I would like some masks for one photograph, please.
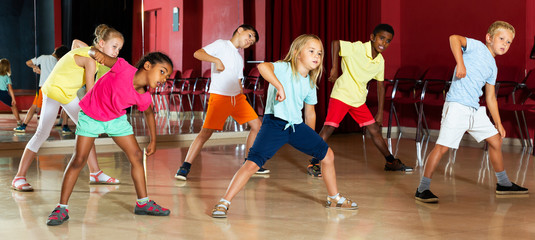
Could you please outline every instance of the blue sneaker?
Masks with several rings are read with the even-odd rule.
[[[62,129],[62,134],[72,134],[72,132],[70,128],[69,129],[68,125],[64,125]]]
[[[191,170],[184,167],[180,167],[175,176],[176,179],[186,181],[187,179],[187,175],[188,175],[190,171]]]
[[[13,131],[20,133],[25,133],[26,126],[28,125],[25,124],[23,124],[13,129]]]

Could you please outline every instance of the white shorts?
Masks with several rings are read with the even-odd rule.
[[[482,141],[499,133],[498,132],[490,120],[486,113],[486,107],[480,107],[475,109],[456,102],[446,102],[443,107],[440,131],[438,139],[436,143],[447,147],[457,149],[465,132],[468,132],[478,142]]]

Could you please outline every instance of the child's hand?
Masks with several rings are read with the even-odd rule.
[[[40,73],[40,68],[36,66],[32,68],[33,70],[33,72],[37,73],[35,74],[40,74],[41,72]]]
[[[216,64],[216,71],[221,72],[225,70],[225,66],[224,65],[220,59],[218,59],[215,64]]]
[[[505,139],[506,133],[505,129],[504,129],[502,124],[496,124],[496,126],[495,126],[501,136],[502,140],[504,137]]]
[[[280,91],[278,88],[277,91],[276,100],[280,102],[284,101],[286,97],[285,94],[284,89],[281,88]]]
[[[338,73],[338,69],[336,68],[332,68],[330,72],[330,74],[328,80],[331,82],[335,82],[339,76]]]
[[[149,156],[155,153],[156,151],[156,142],[154,141],[150,141],[146,149],[147,149],[146,156]]]
[[[381,128],[383,121],[383,117],[382,112],[381,114],[377,114],[375,117],[375,120],[379,127],[380,126]]]
[[[466,75],[466,69],[464,64],[458,64],[456,68],[456,77],[460,79],[465,77]]]
[[[12,104],[11,102],[12,106],[14,106],[16,105],[16,100],[14,99],[12,99]]]

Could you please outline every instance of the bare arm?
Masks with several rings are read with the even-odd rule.
[[[315,130],[316,116],[315,109],[314,105],[310,105],[305,103],[305,109],[304,113],[305,117],[305,124],[307,125],[314,130]]]
[[[33,64],[33,63],[31,59],[27,61],[26,60],[26,65],[31,68],[32,68],[33,72],[38,73],[36,74],[40,74],[40,69],[37,65]]]
[[[194,57],[199,60],[201,61],[205,61],[213,63],[216,65],[216,70],[220,72],[224,71],[225,68],[224,65],[220,59],[209,54],[203,49],[199,49],[194,53]]]
[[[76,39],[74,39],[71,46],[71,50],[73,49],[85,47],[88,47],[88,45],[84,42],[80,40]]]
[[[502,125],[501,120],[499,113],[499,110],[495,94],[495,86],[490,84],[486,83],[485,88],[485,93],[486,97],[487,107],[492,117],[495,124],[495,126],[502,138],[505,138],[506,134],[506,132]]]
[[[331,46],[331,48],[332,66],[328,80],[331,82],[335,82],[336,80],[339,76],[338,70],[339,68],[339,58],[340,44],[340,40],[339,40],[332,41]]]
[[[12,84],[8,84],[8,92],[9,94],[12,98],[12,105],[16,105],[16,101],[14,93],[12,86]]]
[[[274,86],[277,90],[277,94],[276,99],[277,101],[281,102],[286,99],[284,89],[282,85],[274,73],[274,68],[273,64],[268,62],[264,62],[264,63],[259,64],[257,68],[264,79]]]
[[[85,69],[84,73],[84,77],[86,84],[86,88],[87,92],[93,87],[96,70],[96,64],[94,60],[92,58],[80,56],[81,55],[75,55],[74,58],[76,64],[81,67]]]
[[[458,78],[464,78],[466,75],[466,69],[464,64],[462,49],[462,47],[466,47],[467,43],[467,41],[465,37],[458,35],[451,35],[449,38],[450,43],[450,47],[454,57],[457,65],[456,68],[456,75],[454,75]]]
[[[149,106],[144,112],[144,114],[147,125],[149,129],[150,141],[147,147],[147,156],[149,156],[156,152],[156,127],[154,115],[152,108],[152,107]]]
[[[112,68],[115,63],[117,62],[117,58],[113,58],[93,47],[89,50],[89,55],[94,59],[101,64],[106,66],[110,68]]]
[[[384,85],[384,81],[377,81],[377,89],[378,105],[378,109],[376,114],[375,119],[378,125],[381,126],[383,121],[383,116],[384,98],[385,92]]]

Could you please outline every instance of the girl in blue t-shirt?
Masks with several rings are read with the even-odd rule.
[[[12,87],[12,82],[10,77],[11,73],[10,63],[6,58],[0,60],[0,101],[12,108],[13,115],[14,115],[17,121],[17,126],[21,124],[21,120],[19,114],[16,104],[14,93]]]
[[[316,83],[322,72],[323,48],[321,40],[317,36],[304,34],[294,40],[285,59],[274,63],[262,63],[258,67],[262,77],[270,83],[262,126],[254,143],[249,152],[246,163],[242,166],[234,176],[225,194],[215,206],[212,212],[212,217],[219,218],[225,218],[232,199],[244,186],[252,175],[286,143],[307,154],[321,160],[323,176],[328,192],[326,207],[330,207],[346,209],[357,209],[357,203],[340,195],[337,188],[333,152],[318,134],[314,130],[316,117],[314,107],[317,102],[316,91]],[[304,107],[305,119],[303,123],[301,112]]]

